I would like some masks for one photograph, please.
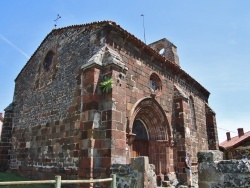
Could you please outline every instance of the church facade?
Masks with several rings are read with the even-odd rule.
[[[63,179],[92,178],[100,178],[109,177],[110,167],[114,164],[129,164],[132,157],[147,156],[150,163],[154,165],[157,177],[172,175],[178,179],[185,181],[186,177],[184,159],[188,151],[193,153],[193,169],[195,173],[197,166],[196,153],[201,150],[218,150],[217,128],[215,114],[208,105],[209,92],[191,76],[181,69],[176,46],[166,39],[162,39],[151,44],[147,45],[112,21],[103,21],[52,30],[42,42],[15,80],[15,88],[13,106],[6,112],[12,114],[10,119],[12,126],[9,156],[10,168],[28,177],[44,179],[53,179],[55,174],[61,174]]]

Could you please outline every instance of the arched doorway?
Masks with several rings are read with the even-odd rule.
[[[165,112],[162,108],[157,101],[152,98],[144,98],[136,103],[132,109],[130,115],[129,121],[128,134],[135,135],[135,138],[133,142],[130,147],[131,157],[148,156],[150,163],[155,165],[155,170],[156,174],[162,173],[166,174],[169,172],[170,164],[170,152],[172,156],[172,153],[170,147],[172,140],[172,136],[170,127]]]
[[[138,119],[134,121],[132,131],[136,136],[135,135],[135,140],[133,141],[132,150],[132,157],[147,156],[148,156],[148,149],[149,151],[148,145],[148,141],[149,139],[147,130],[145,126],[141,120]]]

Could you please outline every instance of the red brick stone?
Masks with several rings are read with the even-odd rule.
[[[112,155],[123,156],[127,155],[126,154],[126,149],[122,148],[124,149],[119,149],[115,148],[117,149],[112,149]]]
[[[124,131],[114,130],[107,130],[106,133],[107,138],[121,139],[125,139],[126,133]]]
[[[116,122],[114,121],[109,121],[105,122],[106,127],[104,128],[109,129],[117,129]],[[105,137],[110,138],[108,136]]]
[[[109,168],[111,165],[111,157],[103,157],[102,160],[101,167],[105,168]]]
[[[100,156],[105,157],[111,157],[111,149],[102,149],[99,151],[100,155]]]
[[[82,157],[88,157],[88,149],[83,149],[79,151],[79,156]]]
[[[91,166],[91,158],[85,157],[83,157],[79,159],[80,168],[90,168]]]
[[[73,154],[73,157],[79,157],[79,151],[77,150],[75,150]]]
[[[125,140],[117,139],[115,140],[114,141],[114,148],[121,149],[125,149],[126,147],[126,141]]]

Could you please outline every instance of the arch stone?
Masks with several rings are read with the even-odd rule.
[[[137,119],[141,119],[145,124],[149,134],[149,140],[152,140],[157,141],[162,140],[166,141],[170,144],[172,140],[172,132],[168,121],[166,115],[164,111],[157,101],[150,97],[147,97],[137,101],[132,108],[129,115],[128,120],[129,120],[128,127],[128,133],[132,132],[132,130],[133,122]]]
[[[134,105],[130,112],[130,116],[128,118],[128,134],[132,133],[133,124],[135,120],[139,120],[143,121],[148,133],[149,138],[143,147],[148,147],[148,152],[149,162],[155,165],[155,170],[156,174],[166,174],[170,172],[170,168],[172,168],[173,163],[171,157],[173,153],[173,144],[172,132],[165,112],[160,105],[155,99],[150,97],[146,97],[138,101]],[[134,150],[129,152],[137,151],[137,149]],[[141,151],[138,152],[141,153]],[[139,143],[135,141],[137,143]]]

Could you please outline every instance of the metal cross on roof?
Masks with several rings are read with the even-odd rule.
[[[62,17],[58,14],[57,13],[57,18],[54,20],[55,24],[54,23],[55,29],[57,25],[57,21]]]

